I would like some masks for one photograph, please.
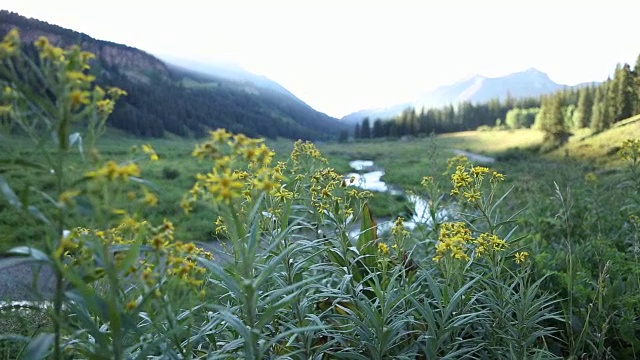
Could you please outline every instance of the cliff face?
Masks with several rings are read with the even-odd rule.
[[[169,70],[164,62],[143,51],[123,45],[95,39],[87,35],[34,19],[29,19],[14,13],[2,10],[0,14],[0,38],[13,28],[17,28],[20,33],[21,41],[25,43],[32,43],[41,36],[47,37],[50,43],[63,48],[67,48],[73,45],[78,45],[84,50],[94,53],[104,69],[108,72],[113,68],[128,76],[131,80],[149,83],[152,76],[164,78],[169,78]]]

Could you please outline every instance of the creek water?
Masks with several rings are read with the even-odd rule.
[[[384,169],[378,166],[372,160],[354,160],[349,163],[350,167],[355,171],[344,175],[348,182],[351,178],[355,179],[351,185],[362,189],[377,192],[388,192],[393,195],[405,195],[412,208],[412,214],[411,218],[405,220],[405,227],[411,230],[415,229],[418,224],[425,224],[429,225],[432,221],[430,213],[428,201],[421,197],[414,195],[406,195],[402,189],[387,184],[381,178],[385,174]],[[384,232],[390,229],[393,225],[395,218],[383,218],[377,220],[378,232]],[[443,219],[447,216],[446,211],[442,210],[435,216],[439,219]],[[359,225],[350,231],[350,236],[357,236],[359,232]]]

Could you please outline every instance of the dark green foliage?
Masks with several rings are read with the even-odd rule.
[[[573,115],[573,123],[574,127],[578,129],[583,128],[589,126],[590,121],[592,114],[593,103],[592,92],[591,88],[588,87],[580,88],[579,95],[580,93],[578,102],[577,107]]]
[[[616,67],[614,78],[612,79],[608,88],[607,99],[609,101],[608,114],[612,122],[614,123],[627,118],[633,115],[634,108],[637,89],[635,89],[634,78],[633,74],[629,65],[625,64],[626,65]]]
[[[367,139],[371,137],[371,131],[370,120],[367,118],[365,118],[362,123],[362,125],[360,131],[360,138]]]
[[[177,179],[180,175],[180,171],[177,169],[169,167],[163,167],[162,172],[163,179],[164,178],[168,180],[172,180]]]
[[[636,61],[635,67],[633,72],[635,76],[635,80],[634,84],[636,92],[634,111],[635,115],[640,113],[640,55],[639,55]]]
[[[606,101],[603,92],[607,91],[602,89],[604,87],[598,87],[596,90],[594,101],[592,109],[592,115],[590,125],[591,130],[595,133],[603,131],[609,125],[607,120]]]
[[[525,128],[529,128],[534,123],[536,116],[540,110],[539,108],[531,108],[527,109],[515,108],[508,111],[506,115],[505,121],[505,125],[511,129]]]
[[[567,127],[565,121],[564,104],[564,100],[561,93],[557,93],[551,96],[543,98],[542,103],[542,108],[538,117],[537,127],[545,133],[545,142],[551,147],[557,146],[567,140]]]

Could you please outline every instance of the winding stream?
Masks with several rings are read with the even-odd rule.
[[[356,180],[350,186],[355,186],[364,190],[379,192],[388,192],[393,195],[404,195],[405,193],[401,190],[392,186],[387,185],[381,178],[385,174],[384,169],[375,165],[374,161],[368,160],[354,160],[349,163],[350,167],[356,172],[349,173],[345,175],[346,180],[353,178]],[[412,204],[412,218],[405,220],[405,227],[411,230],[415,229],[418,224],[431,224],[430,212],[427,200],[415,195],[407,195],[408,202]],[[384,232],[390,229],[393,225],[395,219],[387,218],[378,219],[378,231]],[[350,231],[350,236],[356,236],[359,232],[359,227]],[[438,219],[446,217],[446,211],[442,210],[437,215]]]

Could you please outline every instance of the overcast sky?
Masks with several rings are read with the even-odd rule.
[[[637,17],[640,12],[640,0],[585,1],[571,0],[530,0],[368,1],[329,0],[319,1],[165,0],[151,1],[121,0],[2,0],[1,8],[82,32],[96,38],[130,45],[154,54],[210,61],[229,61],[276,81],[316,109],[337,117],[365,108],[378,107],[410,100],[423,91],[454,82],[468,75],[500,76],[534,67],[549,74],[552,80],[567,85],[607,79],[617,63],[633,63],[640,52]]]

